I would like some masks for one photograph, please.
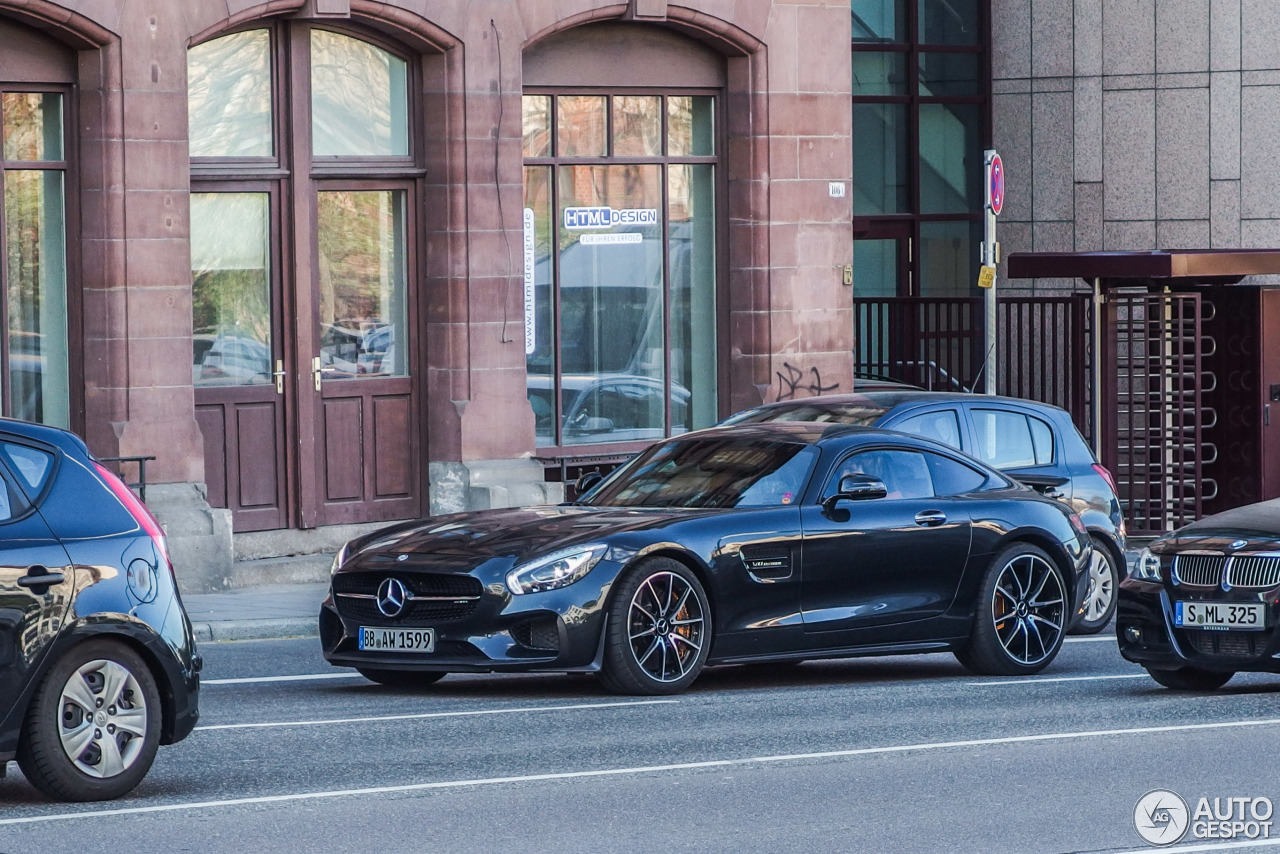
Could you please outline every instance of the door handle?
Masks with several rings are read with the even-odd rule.
[[[919,513],[915,516],[915,521],[917,525],[924,526],[936,526],[946,523],[946,516],[944,512],[937,510],[927,510]]]
[[[284,390],[284,378],[286,374],[282,360],[276,360],[275,367],[276,369],[272,375],[275,379],[276,388],[277,394],[283,394]]]
[[[322,385],[322,376],[321,357],[317,356],[312,359],[312,368],[314,383],[314,388],[316,392],[321,391]]]
[[[45,567],[37,565],[29,568],[28,574],[17,579],[18,586],[26,588],[46,587],[63,583],[65,579],[61,572],[51,572]]]

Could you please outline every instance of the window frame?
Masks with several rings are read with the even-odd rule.
[[[964,45],[928,44],[919,41],[919,0],[896,0],[904,6],[905,42],[851,40],[852,53],[892,53],[905,55],[906,75],[905,93],[896,95],[852,95],[851,104],[894,104],[906,106],[907,141],[906,164],[908,191],[907,210],[895,213],[873,214],[852,213],[854,239],[873,239],[901,228],[907,229],[906,265],[898,271],[897,296],[937,296],[953,294],[956,283],[942,283],[942,287],[931,287],[924,279],[925,266],[922,262],[922,226],[926,223],[967,223],[971,230],[982,223],[984,201],[979,197],[976,209],[961,213],[923,213],[921,207],[921,170],[920,107],[924,105],[977,105],[980,111],[980,153],[993,144],[992,77],[991,0],[978,0],[978,30],[981,36],[978,44]],[[979,56],[978,95],[920,95],[920,69],[922,58],[931,54],[970,54]],[[971,276],[968,289],[961,289],[959,295],[977,296],[976,280]],[[971,270],[977,271],[975,246],[970,263]]]
[[[728,318],[727,271],[727,173],[725,151],[728,138],[724,113],[724,90],[701,87],[660,87],[526,86],[520,96],[550,97],[547,133],[550,138],[550,153],[544,156],[522,156],[522,172],[529,167],[550,169],[549,199],[553,235],[561,232],[558,216],[560,199],[559,168],[566,166],[660,165],[663,248],[663,387],[664,391],[663,438],[678,435],[672,433],[671,260],[671,233],[669,211],[669,167],[673,165],[709,165],[713,166],[715,265],[716,378],[716,413],[723,412],[728,390],[725,330]],[[661,121],[664,150],[669,131],[668,97],[712,97],[714,154],[710,155],[614,155],[614,96],[658,96],[662,98]],[[565,444],[561,359],[562,321],[559,250],[551,251],[553,397],[552,444],[536,445],[535,454],[541,457],[578,456],[628,453],[645,448],[655,440],[635,440],[574,444]],[[558,149],[559,114],[557,96],[605,96],[605,154],[601,156],[561,156]]]

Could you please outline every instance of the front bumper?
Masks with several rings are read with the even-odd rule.
[[[1280,672],[1280,608],[1273,591],[1268,594],[1223,592],[1219,591],[1203,595],[1179,593],[1178,599],[1199,599],[1217,601],[1268,602],[1267,629],[1217,631],[1177,628],[1173,624],[1173,600],[1165,586],[1160,583],[1124,579],[1118,592],[1116,628],[1120,653],[1125,659],[1152,669],[1168,670],[1189,667],[1212,672]],[[1140,633],[1140,639],[1130,638],[1132,628]]]
[[[509,593],[499,575],[476,572],[482,583],[480,595],[473,603],[390,619],[368,606],[335,593],[333,585],[320,608],[319,632],[324,658],[336,666],[427,672],[456,672],[599,671],[608,591],[622,566],[603,559],[582,579],[561,589],[517,596]],[[359,650],[358,642],[360,626],[395,628],[432,628],[435,632],[435,651],[431,653]]]

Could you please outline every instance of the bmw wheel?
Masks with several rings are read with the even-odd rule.
[[[33,697],[23,725],[17,758],[24,775],[48,796],[69,802],[114,799],[132,790],[148,772],[159,746],[162,707],[155,680],[145,662],[129,646],[109,640],[95,640],[74,647],[50,669]]]
[[[1207,671],[1192,667],[1184,667],[1173,670],[1162,670],[1147,668],[1149,675],[1159,684],[1169,689],[1188,691],[1211,691],[1220,688],[1234,676],[1234,672],[1221,672]]]
[[[1092,537],[1093,548],[1088,571],[1088,585],[1082,605],[1084,611],[1078,624],[1072,629],[1071,634],[1097,634],[1109,623],[1117,607],[1117,592],[1120,576],[1118,564],[1108,546],[1099,537]]]
[[[712,626],[708,600],[698,579],[686,566],[672,559],[656,558],[644,561],[623,577],[609,607],[604,661],[600,678],[613,692],[640,695],[674,694],[686,689],[699,675],[709,654]]]
[[[955,653],[963,665],[977,673],[989,675],[1027,675],[1037,673],[1052,661],[1060,649],[1070,611],[1067,587],[1061,570],[1043,550],[1027,543],[1015,543],[998,554],[983,580],[970,638],[966,647]]]

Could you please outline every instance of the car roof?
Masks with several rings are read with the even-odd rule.
[[[666,441],[689,439],[714,438],[718,436],[781,440],[816,445],[831,440],[854,437],[866,440],[881,438],[923,443],[931,446],[937,444],[928,438],[899,432],[888,428],[827,422],[795,421],[770,421],[766,422],[753,422],[714,427],[675,436]],[[955,449],[947,447],[948,452],[954,453]]]
[[[869,388],[864,391],[801,398],[764,404],[752,407],[752,411],[795,408],[806,406],[826,406],[839,407],[858,406],[881,409],[886,413],[893,409],[906,404],[962,402],[1007,404],[1053,410],[1061,410],[1056,406],[1042,402],[1006,396],[977,394],[964,392],[905,389],[877,389]]]
[[[0,431],[56,446],[65,451],[88,455],[87,445],[77,436],[66,430],[52,426],[16,419],[0,417]]]

